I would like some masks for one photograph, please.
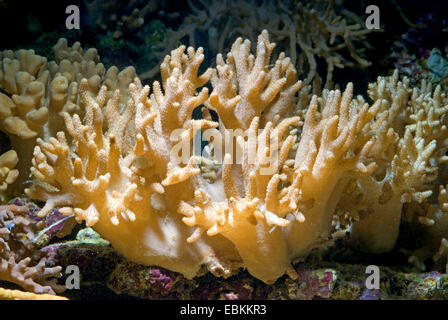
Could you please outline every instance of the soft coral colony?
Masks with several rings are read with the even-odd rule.
[[[275,62],[270,57],[276,45],[269,41],[268,31],[263,31],[256,44],[256,52],[252,54],[250,41],[237,38],[227,56],[217,55],[216,67],[200,73],[204,50],[181,46],[166,56],[161,66],[161,83],[143,86],[132,67],[120,71],[115,67],[105,70],[94,48],[84,51],[77,42],[70,48],[63,39],[54,47],[55,61],[48,62],[30,50],[2,51],[0,107],[1,129],[9,136],[13,149],[0,158],[3,197],[24,191],[29,198],[46,202],[39,215],[44,216],[54,208],[92,227],[126,258],[140,264],[162,266],[191,278],[208,270],[215,275],[227,277],[242,268],[266,283],[273,283],[285,273],[295,277],[291,262],[305,257],[314,248],[325,245],[334,232],[350,228],[352,240],[363,249],[376,253],[391,250],[397,239],[401,220],[419,222],[433,231],[433,246],[415,254],[412,259],[439,258],[445,255],[448,231],[444,167],[448,145],[446,124],[447,98],[439,86],[434,90],[425,83],[412,89],[407,78],[400,80],[397,72],[370,85],[367,98],[353,96],[353,84],[349,83],[344,90],[325,90],[320,97],[310,95],[310,86],[303,86],[290,59],[281,53]],[[183,163],[176,158],[179,143],[188,150],[194,148],[193,140],[199,131],[209,134],[210,141],[201,155],[191,153]],[[224,147],[229,130],[233,130],[232,148]],[[193,119],[193,110],[202,107],[203,119]],[[219,120],[215,121],[210,113],[217,113]]]

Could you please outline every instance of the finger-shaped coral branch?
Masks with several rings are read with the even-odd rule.
[[[91,97],[87,92],[86,80],[82,80],[81,88],[81,98],[86,100],[87,107],[83,124],[77,115],[63,114],[69,134],[73,139],[76,155],[73,159],[70,153],[70,148],[64,133],[59,131],[57,138],[50,138],[49,142],[38,139],[39,146],[35,147],[32,171],[33,175],[42,182],[26,190],[27,194],[33,197],[47,200],[45,207],[40,211],[43,216],[55,206],[73,206],[78,221],[85,220],[89,226],[95,224],[99,218],[99,209],[106,206],[106,211],[111,222],[116,225],[119,217],[126,219],[135,220],[135,214],[128,208],[132,202],[139,198],[136,193],[137,186],[131,181],[130,158],[123,157],[120,142],[125,140],[125,130],[116,130],[113,121],[126,125],[130,118],[127,112],[121,114],[116,112],[118,100],[116,96],[106,102],[106,87],[103,87],[95,98]],[[107,104],[105,112],[108,116],[105,124],[101,106]],[[103,125],[107,128],[108,135],[103,135]],[[72,213],[72,209],[66,208],[64,213]],[[120,191],[122,185],[125,189],[123,195]],[[110,199],[104,203],[104,198]],[[115,134],[119,134],[118,140]]]
[[[289,266],[286,248],[281,230],[275,226],[285,224],[274,219],[269,220],[271,225],[267,224],[268,219],[264,220],[264,216],[271,215],[276,217],[275,213],[268,212],[260,203],[259,199],[231,198],[224,202],[213,202],[204,191],[199,189],[195,193],[195,205],[193,206],[185,202],[181,202],[178,211],[186,217],[182,219],[187,225],[195,227],[193,234],[187,240],[191,242],[197,241],[205,230],[208,236],[222,235],[231,241],[235,245],[249,272],[258,278],[268,283],[273,283]]]
[[[199,169],[194,168],[194,155],[191,151],[190,141],[194,139],[197,132],[203,129],[218,127],[218,123],[207,120],[191,120],[194,109],[204,103],[208,97],[208,88],[203,88],[198,92],[198,88],[210,79],[211,69],[199,76],[198,71],[200,65],[204,58],[202,47],[196,51],[190,47],[185,54],[185,47],[181,46],[166,57],[161,67],[162,75],[163,91],[158,82],[154,82],[152,98],[148,100],[149,87],[140,87],[140,96],[133,95],[136,106],[136,142],[135,151],[137,155],[142,156],[147,160],[149,166],[153,166],[162,177],[167,175],[162,184],[169,185],[184,181],[192,175],[199,173]],[[137,88],[130,87],[133,93]],[[180,167],[182,163],[187,166]]]
[[[61,276],[60,272],[62,268],[61,266],[49,268],[45,267],[45,259],[42,259],[35,267],[30,267],[31,258],[26,258],[18,262],[17,263],[12,255],[8,260],[0,259],[0,279],[15,283],[25,289],[37,293],[55,294],[55,293],[50,285],[41,285],[36,281],[44,281],[48,278],[58,277]]]
[[[212,201],[209,195],[202,189],[196,191],[193,205],[182,200],[178,212],[186,216],[183,220],[187,225],[195,227],[194,231],[188,240],[192,242],[198,240],[203,232],[207,231],[208,236],[222,235],[228,239],[234,244],[243,260],[246,267],[250,273],[268,283],[272,282],[289,267],[286,248],[281,229],[291,223],[283,217],[292,210],[289,203],[282,198],[281,179],[285,179],[284,174],[280,174],[289,152],[295,140],[294,136],[283,137],[289,126],[300,126],[300,117],[287,118],[275,127],[270,122],[259,132],[259,118],[255,116],[247,133],[247,141],[241,136],[237,137],[238,148],[241,150],[242,158],[238,164],[232,161],[238,157],[232,157],[228,152],[225,156],[222,171],[222,182],[226,200],[221,202]],[[262,260],[269,264],[265,266]],[[242,179],[237,178],[242,175]]]
[[[289,195],[297,200],[296,220],[292,222],[288,234],[288,243],[292,250],[292,256],[304,254],[313,247],[313,243],[329,235],[333,213],[349,176],[367,175],[372,173],[376,165],[369,156],[369,151],[373,143],[373,138],[363,138],[364,129],[375,116],[379,108],[378,101],[370,107],[365,103],[360,109],[352,103],[353,84],[348,84],[343,94],[338,90],[330,92],[319,118],[317,120],[318,104],[317,97],[313,97],[306,115],[301,139],[296,153],[293,178],[290,187]]]
[[[272,67],[269,67],[271,55],[276,44],[270,42],[268,33],[265,29],[258,38],[256,56],[250,55],[250,41],[239,38],[235,41],[230,52],[228,53],[226,63],[220,54],[217,58],[217,71],[211,79],[213,90],[207,103],[209,107],[217,112],[226,128],[231,129],[241,128],[244,130],[248,128],[253,118],[262,116],[261,121],[263,125],[267,122],[283,117],[295,107],[294,98],[296,93],[301,87],[301,81],[295,81],[296,72],[289,59],[282,53]]]
[[[437,164],[443,162],[443,153],[446,137],[445,115],[448,110],[443,104],[443,99],[439,87],[433,92],[423,84],[420,88],[409,89],[409,79],[399,80],[397,71],[393,76],[385,78],[380,77],[377,83],[370,85],[370,95],[381,99],[381,106],[384,110],[378,120],[382,125],[373,125],[369,129],[377,138],[376,147],[371,150],[371,154],[380,157],[379,166],[371,176],[359,178],[356,183],[356,188],[350,192],[350,198],[358,193],[359,201],[351,209],[345,208],[341,211],[352,211],[353,215],[358,217],[352,228],[351,236],[353,241],[361,248],[375,252],[386,252],[393,247],[398,236],[402,213],[403,204],[413,201],[421,203],[430,197],[434,191],[433,182],[437,179],[438,171]]]

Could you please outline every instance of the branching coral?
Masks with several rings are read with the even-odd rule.
[[[190,165],[181,168],[171,160],[171,148],[175,143],[169,139],[173,131],[185,126],[184,135],[178,138],[190,140],[197,123],[197,128],[206,127],[210,123],[203,120],[191,120],[192,111],[208,97],[206,88],[196,95],[196,88],[208,80],[210,72],[200,76],[195,76],[203,56],[200,50],[188,49],[188,56],[181,47],[165,60],[162,70],[164,93],[159,83],[154,83],[154,94],[148,99],[149,86],[142,87],[138,79],[129,88],[131,95],[124,112],[118,112],[119,90],[110,100],[106,96],[106,87],[102,88],[95,99],[89,97],[81,85],[81,97],[88,100],[84,126],[77,115],[71,116],[64,114],[69,134],[73,138],[75,159],[72,158],[67,140],[62,132],[47,142],[39,140],[36,148],[32,171],[42,182],[26,192],[32,197],[48,200],[42,211],[43,215],[54,206],[73,206],[60,209],[65,213],[75,213],[78,220],[86,220],[88,225],[92,225],[121,252],[127,257],[142,263],[162,265],[173,270],[179,271],[191,277],[197,273],[200,265],[207,262],[212,269],[221,264],[216,257],[224,255],[218,251],[222,240],[212,241],[217,249],[205,241],[200,241],[194,246],[187,244],[189,230],[178,217],[176,211],[178,203],[174,199],[188,199],[194,191],[186,180],[192,175],[198,174],[199,170]],[[223,247],[230,259],[239,260],[232,248]],[[133,142],[133,146],[125,147],[127,141]],[[104,115],[100,110],[106,104]],[[131,120],[133,125],[125,126]],[[103,134],[103,125],[107,128]],[[226,270],[230,267],[219,267]]]
[[[55,291],[60,292],[64,290],[64,286],[58,285],[55,278],[60,277],[61,266],[49,267],[46,264],[46,258],[36,250],[34,250],[36,246],[33,241],[38,233],[46,227],[45,221],[34,216],[27,206],[6,205],[0,207],[0,280],[12,282],[20,286],[26,290],[39,293],[55,294]]]
[[[107,0],[94,0],[92,1],[84,1],[87,13],[87,17],[86,22],[89,30],[112,30],[114,39],[121,38],[124,34],[128,34],[134,32],[140,28],[144,23],[147,15],[156,11],[166,9],[168,1],[152,0],[147,1],[135,0],[118,2]]]
[[[325,76],[326,82],[326,87],[332,86],[332,76],[334,68],[355,67],[366,67],[371,64],[361,56],[365,48],[370,46],[365,40],[367,34],[372,31],[363,27],[363,21],[353,13],[346,10],[345,9],[339,17],[336,13],[335,6],[333,1],[321,1],[311,1],[304,4],[297,2],[297,4],[285,2],[280,5],[284,11],[289,14],[285,17],[283,14],[285,29],[281,30],[275,29],[280,40],[289,40],[290,47],[288,52],[291,56],[293,63],[297,64],[298,71],[309,70],[304,82],[310,83],[317,73],[317,67],[316,56],[325,59],[327,66],[327,72]],[[355,43],[363,43],[364,47],[357,50]],[[296,57],[296,46],[300,47],[301,53]]]
[[[286,119],[274,128],[270,121],[258,136],[259,118],[254,117],[248,132],[249,138],[246,142],[242,136],[238,137],[237,143],[243,154],[242,165],[233,164],[231,155],[227,153],[224,159],[222,171],[222,180],[226,201],[220,202],[212,201],[211,197],[202,188],[195,191],[194,206],[182,201],[178,211],[187,217],[182,219],[188,226],[197,226],[187,241],[192,242],[197,240],[203,232],[207,231],[208,236],[222,235],[231,241],[235,245],[249,272],[258,278],[268,282],[272,282],[286,271],[289,265],[288,252],[281,228],[287,226],[290,222],[284,216],[291,211],[291,204],[287,194],[278,190],[278,186],[281,180],[287,179],[285,174],[279,175],[295,138],[291,136],[282,141],[278,141],[282,137],[289,125],[299,124],[299,117]],[[235,177],[243,177],[239,182]]]
[[[213,273],[227,275],[240,265],[247,267],[251,273],[267,282],[272,282],[288,269],[291,252],[283,238],[282,228],[290,224],[285,215],[294,212],[298,195],[299,167],[287,159],[296,137],[287,136],[289,126],[301,124],[298,117],[287,118],[274,126],[279,120],[269,110],[278,110],[282,115],[294,108],[294,96],[301,83],[294,80],[295,71],[287,58],[281,56],[270,71],[268,66],[273,45],[269,41],[266,32],[259,37],[257,57],[249,55],[250,43],[238,39],[221,70],[221,79],[215,79],[216,87],[221,83],[221,89],[209,98],[207,88],[199,89],[209,80],[213,70],[197,75],[200,64],[204,57],[201,50],[181,47],[165,58],[161,68],[163,91],[159,83],[154,83],[154,93],[149,97],[149,87],[142,87],[137,78],[129,88],[130,97],[125,110],[119,111],[120,90],[109,96],[104,85],[94,98],[88,92],[88,80],[82,80],[80,87],[80,104],[86,105],[84,125],[77,114],[62,113],[74,149],[62,131],[46,142],[39,138],[34,153],[32,173],[40,181],[26,191],[30,197],[47,201],[40,215],[44,215],[55,206],[64,206],[60,211],[69,214],[74,213],[79,221],[83,220],[92,225],[121,252],[129,258],[142,263],[159,265],[181,272],[191,277],[197,273],[201,264],[206,264]],[[215,133],[226,135],[225,131],[215,129],[219,124],[207,119],[192,120],[192,110],[204,103],[214,106],[220,116],[224,112],[240,114],[242,120],[234,122],[222,115],[222,120],[226,128],[247,128],[251,138],[246,142],[242,136],[237,137],[237,147],[244,155],[242,164],[234,163],[232,154],[226,154],[221,176],[213,185],[199,175],[200,170],[194,166],[195,156],[191,154],[179,162],[178,152],[190,151],[191,142],[198,130],[212,129]],[[332,117],[332,133],[338,124],[336,113],[342,112],[341,126],[351,125],[351,131],[346,128],[335,134],[333,144],[326,140],[324,153],[340,147],[339,158],[349,149],[357,133],[369,119],[366,107],[354,118],[348,117],[348,105],[351,99],[351,86],[340,103],[340,92],[333,92],[319,129],[315,129],[314,135],[319,140],[328,117]],[[230,94],[237,105],[235,109],[225,109],[218,105],[220,95],[225,98]],[[231,78],[235,75],[238,86],[225,93],[226,88],[232,87],[226,75]],[[348,167],[350,162],[362,169],[355,155],[352,160],[344,160]],[[277,266],[268,266],[273,254],[278,255]],[[183,220],[187,225],[194,226],[193,230],[182,223],[178,211],[187,217]],[[238,182],[234,177],[238,172],[244,179]],[[264,128],[254,140],[261,122]],[[310,117],[315,117],[316,108],[311,108]],[[206,229],[209,236],[198,238]],[[279,189],[281,182],[291,186]],[[299,253],[305,253],[307,244]],[[310,243],[317,237],[311,235]],[[291,235],[297,234],[292,227]]]
[[[113,69],[105,74],[94,53],[83,53],[77,45],[70,49],[62,41],[58,46],[62,52],[72,50],[74,54],[60,54],[90,61],[76,67],[76,60],[65,72],[61,62],[47,72],[51,80],[59,76],[76,85],[69,107],[57,109],[59,131],[37,136],[32,161],[33,184],[24,191],[29,197],[47,202],[40,212],[43,217],[55,207],[94,228],[125,257],[138,263],[164,267],[192,278],[207,269],[217,276],[229,276],[240,268],[246,268],[254,276],[267,283],[272,283],[285,273],[295,276],[290,263],[326,242],[335,228],[352,226],[352,239],[369,250],[379,252],[390,249],[395,244],[404,203],[425,203],[434,191],[432,185],[436,179],[444,180],[437,167],[446,160],[446,98],[439,87],[434,92],[424,84],[419,88],[411,89],[406,79],[399,81],[397,73],[370,86],[368,103],[360,96],[353,99],[353,83],[348,83],[344,91],[326,89],[320,97],[309,95],[310,86],[302,87],[293,64],[283,53],[272,59],[273,45],[266,30],[258,36],[255,54],[251,54],[251,42],[238,38],[225,58],[218,54],[216,67],[199,74],[204,57],[203,50],[182,46],[167,55],[161,65],[161,83],[153,82],[151,95],[149,86],[143,86],[137,77],[129,78],[132,72]],[[202,163],[215,166],[213,178],[198,167]],[[193,110],[203,109],[203,119],[193,119]],[[198,142],[207,144],[204,154]],[[219,120],[213,121],[212,111],[217,113]],[[44,128],[51,122],[48,116]]]
[[[369,176],[352,181],[351,186],[347,189],[348,199],[357,198],[357,204],[348,204],[344,201],[340,203],[339,207],[342,212],[351,211],[358,222],[353,223],[352,238],[363,248],[378,253],[388,251],[392,249],[398,236],[403,204],[414,201],[421,203],[433,194],[439,166],[445,161],[446,143],[447,135],[445,122],[447,109],[443,101],[440,86],[434,92],[424,84],[419,88],[410,89],[408,79],[399,80],[397,71],[392,77],[384,78],[380,77],[377,83],[370,86],[370,97],[381,102],[381,108],[377,122],[368,128],[380,143],[371,151],[371,155],[379,158],[377,169]]]
[[[332,86],[332,75],[334,68],[355,67],[365,67],[371,64],[361,56],[365,48],[357,49],[358,43],[363,43],[363,47],[367,46],[366,35],[372,31],[363,27],[363,22],[356,15],[345,10],[339,16],[336,12],[334,1],[292,1],[288,0],[276,1],[267,0],[215,1],[192,0],[187,2],[192,13],[185,18],[177,30],[168,29],[165,41],[160,49],[161,57],[177,46],[182,42],[194,47],[198,46],[198,39],[207,38],[207,47],[213,57],[224,51],[230,46],[236,37],[242,37],[255,43],[259,33],[266,29],[270,30],[273,39],[291,59],[292,63],[300,73],[307,73],[304,82],[308,85],[317,75],[317,65],[316,58],[323,58],[327,65],[327,72],[325,76],[327,87]],[[139,75],[143,79],[151,78],[158,73],[158,66]]]
[[[15,52],[8,50],[3,51],[0,55],[1,60],[0,75],[0,86],[4,91],[0,92],[0,128],[8,134],[13,148],[17,153],[19,161],[17,168],[20,174],[13,188],[19,191],[23,189],[23,183],[28,179],[33,149],[36,143],[36,138],[41,138],[46,140],[61,130],[65,130],[64,121],[59,112],[83,114],[85,107],[79,100],[78,88],[80,80],[86,78],[89,94],[96,95],[104,82],[111,95],[116,88],[122,89],[124,101],[128,85],[135,76],[135,69],[131,67],[119,72],[117,68],[113,67],[106,71],[104,67],[100,62],[96,49],[83,50],[78,42],[69,48],[65,39],[61,39],[54,47],[55,60],[47,63],[47,59],[35,54],[33,50],[19,50]]]
[[[213,90],[206,105],[211,109],[216,111],[227,129],[248,129],[253,117],[260,117],[263,126],[269,121],[277,121],[281,118],[291,114],[294,109],[294,98],[297,91],[301,88],[302,82],[296,80],[296,71],[289,59],[282,53],[275,62],[273,68],[269,68],[272,51],[276,45],[270,41],[266,30],[258,37],[256,58],[250,52],[250,41],[239,38],[234,43],[230,52],[227,57],[226,63],[220,53],[217,58],[217,71],[211,80]]]

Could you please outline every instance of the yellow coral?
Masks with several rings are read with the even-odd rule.
[[[0,93],[0,129],[8,134],[13,148],[18,154],[19,162],[17,166],[20,173],[13,188],[20,192],[24,188],[23,184],[29,177],[32,154],[37,138],[47,140],[60,131],[65,131],[65,127],[61,112],[83,115],[85,108],[80,98],[79,85],[82,79],[86,79],[87,87],[89,95],[97,95],[103,83],[107,86],[109,96],[113,96],[114,90],[119,88],[122,92],[120,104],[127,100],[127,89],[136,74],[135,69],[131,67],[119,72],[115,66],[106,71],[99,59],[96,49],[83,50],[78,42],[69,48],[65,39],[60,39],[53,49],[56,60],[47,63],[47,59],[35,54],[33,50],[19,50],[15,52],[8,50],[1,52],[0,57],[1,62],[0,71],[0,85],[8,94]]]
[[[444,104],[440,86],[433,91],[424,84],[419,88],[410,88],[408,79],[399,80],[397,71],[389,78],[380,77],[377,83],[370,85],[369,92],[370,97],[381,102],[380,115],[376,124],[369,128],[379,142],[371,151],[371,155],[379,158],[378,167],[372,175],[361,178],[356,181],[357,189],[348,197],[353,198],[355,192],[360,196],[356,204],[349,204],[344,201],[340,206],[341,210],[361,213],[357,214],[361,219],[353,224],[351,235],[360,247],[376,253],[386,252],[393,248],[397,239],[401,220],[403,204],[414,201],[420,203],[431,196],[433,192],[433,183],[437,177],[438,166],[445,161],[447,132],[446,127],[446,114],[448,109]]]
[[[352,238],[372,251],[378,252],[391,249],[397,237],[403,202],[425,202],[432,192],[430,185],[435,179],[438,165],[446,160],[446,101],[439,87],[432,93],[426,86],[412,90],[406,80],[399,81],[397,73],[370,86],[371,106],[361,97],[353,98],[353,83],[348,83],[344,91],[326,89],[320,97],[309,95],[310,87],[301,88],[294,66],[283,53],[271,62],[273,45],[266,30],[258,38],[256,55],[250,53],[250,42],[237,39],[225,59],[219,54],[216,69],[210,68],[199,75],[200,65],[204,59],[203,50],[182,46],[167,55],[161,66],[162,81],[153,83],[152,92],[135,77],[130,81],[133,69],[110,69],[105,75],[94,50],[84,53],[77,44],[71,50],[63,41],[57,44],[62,56],[73,61],[53,65],[49,76],[65,90],[59,91],[54,88],[53,110],[57,110],[58,121],[47,118],[44,128],[54,128],[36,138],[31,170],[35,181],[25,192],[31,198],[47,201],[39,215],[44,215],[57,205],[63,214],[74,214],[79,222],[84,221],[96,230],[127,258],[138,263],[161,266],[194,278],[204,265],[216,275],[228,276],[242,267],[261,280],[271,283],[290,270],[290,262],[306,255],[331,235],[335,215],[348,214],[355,218]],[[200,173],[199,162],[222,164],[212,182]],[[206,153],[198,155],[197,138],[200,134],[207,142]],[[193,110],[203,108],[204,119],[193,119]],[[206,108],[217,111],[219,122],[213,120]]]
[[[18,290],[12,290],[8,289],[0,288],[0,300],[70,300],[65,297],[55,295],[47,294],[38,294],[29,292],[25,292]]]
[[[189,230],[178,217],[176,212],[178,203],[172,199],[187,199],[192,193],[191,181],[186,181],[191,175],[198,174],[199,170],[190,170],[188,166],[180,167],[171,160],[170,148],[175,144],[170,139],[171,131],[188,124],[199,123],[199,128],[210,126],[208,122],[201,120],[190,120],[192,111],[208,97],[206,89],[196,96],[196,88],[205,82],[207,78],[195,76],[203,55],[189,47],[187,56],[182,48],[166,59],[166,77],[162,78],[164,85],[164,93],[158,83],[154,83],[154,94],[148,99],[149,86],[142,87],[138,79],[129,88],[130,96],[125,112],[118,112],[119,92],[111,98],[106,97],[107,88],[103,87],[95,99],[86,94],[88,85],[85,80],[80,84],[81,98],[86,103],[85,124],[81,123],[79,116],[64,114],[68,132],[73,139],[75,159],[71,154],[65,134],[61,132],[47,143],[40,139],[34,153],[32,173],[41,182],[26,191],[30,197],[48,200],[40,214],[45,214],[55,206],[68,206],[61,209],[64,214],[75,213],[79,221],[83,220],[92,225],[122,253],[128,258],[141,263],[158,265],[181,272],[190,277],[196,274],[203,263],[214,269],[229,273],[230,267],[224,265],[216,258],[225,255],[229,261],[238,260],[238,256],[231,247],[222,245],[223,239],[197,242],[194,246],[188,245]],[[187,135],[184,139],[192,139],[190,131],[186,130]],[[133,146],[125,149],[126,142],[133,142]],[[134,124],[128,126],[130,120]]]

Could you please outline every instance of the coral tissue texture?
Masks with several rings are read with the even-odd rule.
[[[415,209],[406,213],[404,218],[439,227],[433,243],[441,244],[437,259],[446,253],[445,205],[431,198],[442,181],[439,169],[447,158],[446,97],[439,87],[434,90],[423,83],[419,88],[411,88],[407,79],[399,79],[398,74],[382,78],[370,86],[367,98],[353,96],[353,84],[349,82],[344,90],[324,90],[321,96],[309,96],[309,87],[303,87],[293,63],[281,52],[276,60],[271,57],[276,45],[270,42],[268,32],[263,30],[256,43],[238,38],[228,53],[216,56],[216,68],[202,69],[203,49],[181,46],[167,55],[161,65],[161,82],[143,86],[132,67],[121,71],[113,67],[106,71],[94,49],[84,51],[78,43],[69,48],[63,39],[55,47],[55,61],[49,62],[30,51],[2,52],[0,83],[8,94],[0,93],[0,128],[9,135],[19,160],[17,167],[20,172],[15,183],[15,160],[2,160],[7,184],[13,183],[9,192],[18,192],[26,186],[25,192],[30,198],[46,201],[39,215],[45,216],[58,206],[60,213],[74,216],[93,228],[126,258],[141,264],[161,266],[191,278],[208,270],[217,276],[229,276],[244,267],[255,277],[270,284],[284,274],[295,275],[290,262],[305,257],[313,248],[325,245],[334,232],[352,228],[352,240],[363,249],[375,252],[389,251],[395,244],[405,204]],[[193,118],[194,109],[202,109],[202,119]],[[432,213],[427,217],[419,207],[432,207]],[[446,189],[440,189],[440,202],[446,198]],[[198,147],[197,136],[203,136]],[[14,154],[5,158],[17,159]]]

